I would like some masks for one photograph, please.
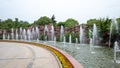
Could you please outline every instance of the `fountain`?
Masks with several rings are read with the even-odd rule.
[[[27,40],[26,31],[27,30],[23,29],[23,35],[22,35],[24,40]]]
[[[98,44],[98,36],[97,27],[95,23],[93,26],[93,45]]]
[[[10,39],[10,35],[8,33],[7,39],[9,40]]]
[[[61,24],[60,35],[60,41],[62,42],[63,41],[64,33],[64,29],[62,25]]]
[[[14,31],[12,27],[11,32],[12,41],[14,38]]]
[[[21,41],[23,38],[22,37],[22,33],[23,31],[21,27],[20,28],[20,37]]]
[[[44,30],[45,40],[47,41],[48,36],[47,38],[47,36],[49,32],[48,31],[47,25],[45,25]]]
[[[4,29],[3,34],[3,40],[5,40],[5,33],[6,33]]]
[[[98,44],[98,35],[97,28],[96,24],[93,24],[93,31],[92,33],[90,29],[89,32],[90,43],[89,41],[90,45],[89,43],[90,47],[90,51],[92,54],[96,53],[92,50],[94,50],[94,47],[98,47],[94,45]],[[91,32],[92,34],[92,39],[91,36]]]
[[[64,36],[63,41],[65,47],[66,40],[66,37]]]
[[[113,30],[114,27],[115,34],[118,34],[118,25],[116,21],[117,20],[112,20],[110,27],[110,31],[109,40],[109,47],[110,49],[111,41],[111,37]],[[115,40],[118,41],[118,38],[116,36]]]
[[[39,44],[39,39],[37,37],[37,41]]]
[[[51,40],[54,41],[54,35],[55,37],[54,32],[54,26],[52,24],[51,29]]]
[[[84,39],[83,36],[83,30],[81,26],[80,27],[80,34],[79,32],[80,36],[79,34],[80,38],[80,44],[83,44]]]
[[[112,32],[113,32],[114,32],[113,36],[114,34],[114,41],[113,39],[114,45],[114,58],[115,68],[118,63],[119,66],[120,62],[120,59],[117,58],[120,58],[120,57],[118,57],[117,53],[120,53],[119,39],[118,25],[116,21],[117,20],[112,20],[111,27],[110,25],[110,30],[109,43],[109,47],[110,49],[111,42],[111,38],[112,34],[111,36]],[[113,31],[113,30],[114,30],[115,31]]]
[[[31,32],[29,28],[27,31],[28,40],[30,41],[31,39]]]
[[[79,49],[77,46],[78,42],[78,38],[76,38],[76,41],[75,48]]]
[[[39,32],[40,34],[39,29],[36,25],[36,32],[35,30],[36,34],[36,38],[39,39]]]
[[[18,40],[18,29],[16,29],[16,40]]]
[[[32,28],[32,36],[31,34],[32,40],[35,40],[35,30],[36,29]]]
[[[56,44],[56,36],[54,36],[54,47]]]
[[[78,44],[78,38],[76,38],[76,44]]]
[[[71,33],[69,36],[69,44],[73,43],[72,42]]]
[[[116,53],[119,52],[120,52],[120,46],[119,48],[118,43],[119,42],[115,41],[114,46],[114,62],[116,63],[120,63],[120,60],[117,60],[116,56],[117,58]]]
[[[94,39],[90,38],[90,51],[92,54],[96,53],[92,50],[94,50],[93,44],[93,40]]]

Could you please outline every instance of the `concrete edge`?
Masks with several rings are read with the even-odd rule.
[[[57,61],[59,65],[59,68],[62,68],[62,65],[58,57],[58,55],[57,57],[55,53],[54,55],[54,53],[50,51],[50,53],[54,56]],[[46,48],[46,50],[47,50],[47,49]]]
[[[79,62],[70,55],[64,51],[52,46],[49,46],[59,51],[60,52],[70,61],[74,68],[84,68]]]

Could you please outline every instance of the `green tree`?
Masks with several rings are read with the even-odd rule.
[[[16,29],[17,28],[22,27],[23,28],[27,28],[30,24],[26,21],[19,21],[18,17],[17,19],[16,17],[14,22],[12,19],[8,19],[1,22],[0,23],[0,29],[4,29],[9,30],[12,28]]]
[[[100,30],[101,33],[108,32],[110,29],[110,27],[112,20],[108,18],[104,19],[100,19],[99,21],[99,25],[98,26]]]
[[[19,28],[20,27],[20,23],[18,18],[15,18],[14,25],[13,29],[14,28]]]
[[[2,29],[2,20],[0,18],[0,29]]]
[[[120,18],[116,18],[117,24],[118,22],[119,31],[120,33]]]
[[[65,25],[63,26],[67,27],[71,27],[75,26],[79,24],[77,20],[70,18],[65,21]]]
[[[20,25],[19,26],[23,28],[26,28],[30,26],[30,24],[26,21],[20,21]]]
[[[14,25],[13,20],[12,19],[8,19],[6,20],[1,22],[1,28],[3,29],[7,29],[7,30],[13,27]]]
[[[95,24],[99,21],[96,19],[91,19],[87,21],[87,25],[90,29],[93,25],[94,24]]]
[[[45,25],[53,22],[52,21],[49,17],[45,16],[42,16],[44,17],[40,17],[37,21],[34,21],[34,24],[37,25]]]
[[[109,31],[111,22],[111,19],[107,18],[102,18],[98,19],[91,19],[87,21],[87,25],[89,29],[93,29],[93,24],[96,24],[100,33],[103,33]]]
[[[66,22],[59,22],[58,21],[57,26],[59,26],[63,25],[64,27],[65,23]]]
[[[53,24],[55,25],[56,23],[55,16],[54,14],[51,18]]]

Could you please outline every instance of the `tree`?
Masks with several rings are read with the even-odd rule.
[[[7,30],[13,27],[14,25],[14,24],[12,19],[8,19],[4,21],[2,21],[1,26],[2,29],[7,29]]]
[[[53,24],[56,24],[55,16],[53,15],[51,18]]]
[[[65,24],[65,22],[59,22],[58,21],[57,26],[62,26],[60,25],[64,26]]]
[[[17,18],[15,18],[14,24],[14,28],[19,28],[20,26],[19,19]]]
[[[26,21],[20,21],[20,27],[25,28],[29,27],[31,25]]]
[[[118,24],[118,25],[119,29],[118,27],[119,31],[120,31],[120,18],[116,18],[116,20]]]
[[[27,28],[30,24],[26,21],[19,21],[18,18],[15,18],[15,21],[11,20],[13,19],[8,19],[1,22],[0,25],[0,29],[4,29],[9,30],[12,28],[16,29],[17,28],[22,27],[23,28]]]
[[[93,24],[96,24],[98,28],[100,33],[103,33],[109,31],[111,22],[111,19],[107,18],[102,18],[98,19],[91,19],[87,21],[87,25],[91,30],[93,26]]]
[[[2,20],[0,18],[0,29],[2,29]]]
[[[64,27],[71,27],[75,26],[79,24],[77,20],[70,18],[66,20],[64,25],[66,26]]]
[[[45,16],[42,16],[44,17],[40,17],[37,21],[34,21],[34,24],[37,25],[45,25],[53,22],[52,21],[49,17]]]
[[[93,25],[94,24],[95,24],[99,21],[95,19],[91,19],[87,21],[87,25],[88,27],[92,27]]]

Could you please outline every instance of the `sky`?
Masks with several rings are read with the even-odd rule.
[[[36,20],[40,18],[42,16],[47,16],[51,18],[53,14],[54,14],[57,21],[57,22],[62,21],[64,21],[69,18],[72,18],[76,20],[81,24],[82,23],[86,23],[87,20],[95,18],[100,19],[98,18],[103,18],[107,17],[112,18],[116,18],[120,17],[120,0],[0,0],[0,19],[4,20],[9,18],[13,19],[15,18],[19,18],[20,20],[27,21],[31,23],[32,23]]]

